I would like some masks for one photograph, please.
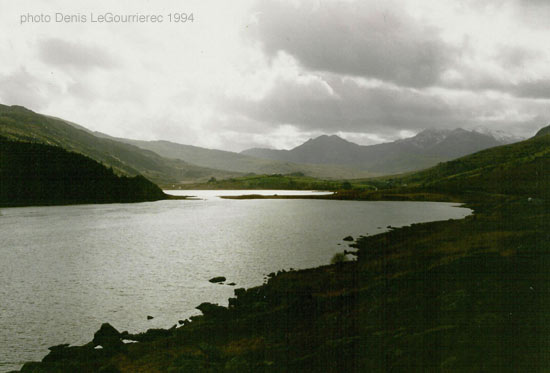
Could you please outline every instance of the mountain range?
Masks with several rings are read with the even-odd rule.
[[[113,169],[117,174],[132,176],[140,174],[161,186],[205,181],[212,178],[225,179],[251,174],[297,174],[327,179],[351,179],[408,172],[422,169],[484,149],[505,144],[511,138],[462,129],[448,130],[425,130],[410,138],[369,146],[358,145],[334,135],[330,136],[324,135],[310,140],[291,150],[251,149],[238,153],[180,144],[167,141],[145,141],[111,137],[103,133],[91,131],[77,124],[59,118],[39,114],[20,106],[10,106],[0,105],[0,135],[10,140],[41,143],[57,146],[89,157]]]
[[[256,148],[243,151],[244,154],[260,158],[299,163],[305,162],[309,163],[343,165],[360,169],[376,174],[394,174],[418,170],[429,167],[441,162],[453,159],[485,149],[509,143],[511,138],[498,138],[491,134],[457,128],[452,130],[427,129],[412,137],[387,143],[364,146],[347,141],[335,135],[329,136],[325,135],[312,139],[297,147],[290,150],[279,150]]]

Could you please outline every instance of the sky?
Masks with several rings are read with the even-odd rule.
[[[254,147],[291,148],[321,134],[335,134],[360,144],[373,144],[411,136],[424,129],[485,129],[528,137],[550,121],[550,0],[438,0],[284,1],[254,0],[216,1],[124,0],[120,1],[36,0],[0,0],[0,104],[23,106],[40,113],[56,116],[114,136],[146,140],[166,140],[192,145],[236,151]]]

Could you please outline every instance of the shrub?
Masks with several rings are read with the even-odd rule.
[[[343,253],[335,253],[331,260],[331,264],[335,264],[342,263],[348,261],[348,257]]]

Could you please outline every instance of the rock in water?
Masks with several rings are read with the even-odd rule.
[[[217,277],[212,278],[208,281],[212,283],[217,283],[226,281],[226,278],[222,276],[218,276],[219,277]]]
[[[151,320],[155,317],[149,315],[147,316],[147,320]]]
[[[345,241],[352,241],[355,239],[351,236],[348,236],[342,239]]]

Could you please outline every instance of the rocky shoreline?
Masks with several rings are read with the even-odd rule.
[[[43,361],[24,364],[21,372],[245,372],[249,371],[276,372],[300,371],[359,372],[490,371],[531,371],[550,362],[546,352],[550,346],[546,319],[550,311],[550,276],[547,265],[550,261],[550,237],[545,228],[550,225],[550,205],[545,201],[535,204],[524,198],[498,197],[481,198],[466,205],[476,211],[465,219],[416,224],[349,242],[357,259],[311,269],[272,273],[265,284],[248,289],[236,288],[227,308],[206,302],[197,307],[203,314],[180,322],[169,329],[152,329],[140,334],[121,333],[108,324],[103,324],[90,343],[83,346],[54,345]]]

